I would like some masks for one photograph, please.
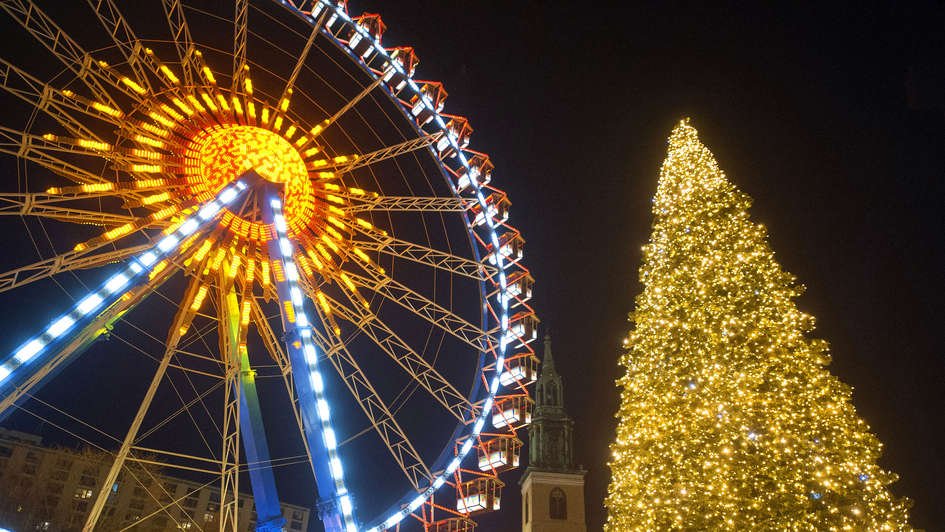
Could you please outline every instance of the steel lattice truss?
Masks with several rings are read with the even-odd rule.
[[[0,153],[17,159],[29,173],[19,191],[0,191],[0,219],[57,236],[65,226],[81,227],[90,237],[68,242],[51,238],[54,250],[0,274],[0,292],[29,290],[32,283],[72,276],[93,280],[99,267],[114,273],[0,362],[0,417],[27,406],[32,395],[117,323],[127,323],[157,298],[175,304],[174,317],[160,347],[155,374],[98,490],[84,529],[98,527],[110,491],[123,471],[147,488],[127,465],[154,465],[212,476],[220,495],[217,523],[221,530],[246,529],[239,519],[240,476],[247,471],[256,502],[257,530],[281,530],[285,524],[272,470],[281,461],[270,456],[267,440],[277,429],[301,438],[317,486],[319,514],[329,532],[410,528],[447,532],[473,530],[472,516],[498,509],[503,484],[498,474],[518,466],[521,443],[515,432],[531,421],[528,385],[536,380],[537,361],[529,344],[536,338],[537,319],[528,304],[534,281],[521,263],[524,239],[508,222],[511,203],[503,192],[490,186],[493,168],[488,156],[468,148],[472,131],[466,118],[442,113],[447,93],[441,83],[414,79],[418,59],[411,47],[382,47],[385,25],[377,14],[350,17],[343,1],[234,2],[234,11],[210,16],[178,0],[161,0],[167,26],[162,35],[143,39],[113,0],[88,0],[110,46],[89,51],[41,7],[28,0],[2,0],[9,26],[19,28],[64,71],[48,81],[8,57],[0,57],[0,88],[35,115],[24,129],[0,123]],[[405,486],[381,515],[358,515],[353,500],[378,496],[347,491],[344,445],[336,428],[335,393],[346,393],[384,454],[404,474]],[[298,429],[264,428],[256,379],[278,377],[288,392]],[[142,442],[161,428],[186,417],[196,426],[208,456],[146,446]],[[415,434],[404,424],[402,408],[413,395],[436,406],[453,425]],[[438,353],[418,343],[409,322],[476,367],[473,382],[455,380]],[[154,486],[146,491],[159,508],[130,525],[164,514],[180,526],[201,525],[182,512],[179,499]],[[364,345],[392,366],[407,385],[394,401],[384,395],[388,376],[373,376]],[[231,30],[233,43],[203,43],[187,19],[198,16]],[[157,423],[146,422],[158,391],[168,385],[182,405]],[[327,58],[358,87],[334,87],[311,68],[310,62]],[[295,59],[287,65],[257,64],[253,47],[264,45]],[[277,21],[295,41],[287,51],[272,43],[281,39],[255,30]],[[340,104],[317,100],[307,88],[318,81],[341,99]],[[211,418],[217,442],[210,442],[193,416],[201,411]],[[374,131],[373,115],[396,125],[397,134]],[[187,281],[183,295],[167,295],[166,284],[182,277]],[[185,377],[194,397],[185,400],[171,374]],[[260,365],[250,347],[258,341],[270,364]],[[445,451],[432,458],[420,451],[432,441]],[[365,124],[352,135],[344,124]],[[199,391],[193,379],[214,383]],[[219,395],[214,416],[207,403]]]

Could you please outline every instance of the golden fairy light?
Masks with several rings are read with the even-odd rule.
[[[803,291],[775,260],[763,227],[748,219],[749,198],[734,188],[686,120],[673,130],[653,205],[654,223],[640,275],[645,290],[637,298],[630,331],[620,361],[627,373],[617,381],[621,391],[616,439],[611,446],[611,480],[606,504],[609,514],[605,530],[612,532],[666,530],[788,530],[793,531],[908,530],[908,500],[892,496],[887,487],[898,478],[876,465],[882,447],[851,404],[851,390],[825,369],[830,360],[826,341],[809,338],[814,318],[798,310],[793,300]]]

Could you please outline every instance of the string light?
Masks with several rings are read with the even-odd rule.
[[[876,465],[882,447],[851,404],[851,390],[823,367],[831,360],[826,341],[808,338],[814,318],[798,310],[793,300],[803,291],[775,260],[763,227],[748,219],[749,198],[733,187],[687,121],[674,128],[653,205],[654,226],[639,275],[644,286],[632,318],[633,326],[620,361],[628,370],[617,382],[622,389],[617,434],[611,448],[612,477],[606,502],[609,513],[605,530],[612,532],[663,530],[823,530],[912,530],[908,523],[909,500],[893,497],[886,487],[898,478]]]

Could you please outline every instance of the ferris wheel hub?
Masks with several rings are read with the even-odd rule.
[[[297,231],[312,224],[315,215],[315,190],[301,153],[283,135],[261,127],[237,124],[217,124],[198,132],[190,141],[187,147],[187,180],[192,184],[204,186],[209,190],[218,190],[247,171],[252,170],[265,180],[276,185],[282,197],[288,225]],[[259,234],[260,223],[259,219],[243,219],[229,227],[241,228],[249,234]]]

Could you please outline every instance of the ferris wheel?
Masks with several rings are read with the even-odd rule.
[[[521,444],[515,433],[532,419],[528,385],[536,380],[537,360],[529,344],[536,338],[537,319],[528,304],[534,281],[522,263],[524,239],[508,222],[511,202],[493,183],[490,157],[469,148],[472,130],[466,118],[443,113],[446,91],[441,83],[414,78],[418,58],[411,47],[381,45],[386,27],[378,14],[349,15],[345,1],[238,1],[223,14],[205,6],[170,0],[118,8],[114,0],[88,0],[95,32],[77,16],[26,0],[3,0],[7,27],[30,38],[22,50],[0,53],[0,83],[10,104],[0,125],[0,151],[16,164],[17,184],[11,176],[0,196],[1,226],[36,255],[0,275],[0,295],[59,309],[47,323],[29,315],[34,328],[0,357],[0,418],[26,410],[48,382],[83,388],[71,375],[99,350],[111,350],[93,364],[119,367],[122,381],[146,375],[133,395],[112,400],[134,402],[83,527],[95,530],[115,483],[136,460],[207,475],[221,494],[216,525],[221,530],[247,529],[237,518],[247,475],[256,504],[256,531],[284,529],[275,470],[281,458],[269,452],[287,438],[301,442],[304,463],[316,485],[318,515],[329,532],[408,530],[450,532],[473,530],[475,515],[499,510],[503,484],[498,474],[518,466]],[[195,517],[171,513],[177,503],[152,484],[147,494],[181,525]],[[91,426],[96,415],[78,401],[68,406],[69,418]],[[206,455],[156,445],[200,440]],[[181,404],[158,408],[169,386]],[[82,45],[79,33],[109,40]],[[158,437],[166,427],[175,427],[173,438]]]

